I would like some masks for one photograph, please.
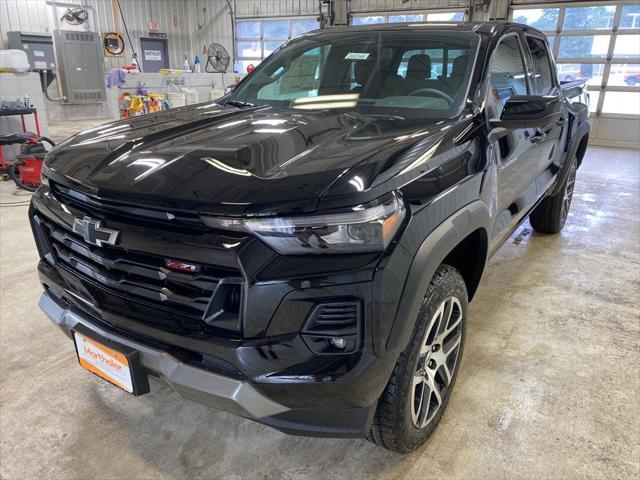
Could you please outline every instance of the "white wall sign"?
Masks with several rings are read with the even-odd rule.
[[[162,61],[162,57],[161,52],[160,50],[144,50],[144,59],[147,61]]]

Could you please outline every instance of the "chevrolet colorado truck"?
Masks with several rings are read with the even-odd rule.
[[[42,185],[32,199],[29,216],[41,259],[37,268],[44,291],[39,306],[69,336],[81,366],[136,396],[150,391],[149,377],[163,381],[187,398],[297,435],[366,438],[388,449],[407,453],[422,444],[436,428],[450,399],[460,369],[469,309],[488,258],[526,217],[537,232],[559,233],[567,219],[577,170],[585,153],[590,129],[585,105],[571,98],[560,80],[545,36],[535,28],[503,23],[394,24],[330,29],[308,33],[283,45],[221,99],[120,121],[85,130],[59,144],[46,156]]]

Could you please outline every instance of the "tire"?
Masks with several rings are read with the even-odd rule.
[[[574,157],[569,168],[569,173],[566,178],[561,189],[557,194],[545,198],[533,211],[530,215],[529,220],[531,225],[537,232],[550,234],[554,234],[560,232],[564,226],[568,215],[574,190],[577,166],[577,159]]]
[[[455,268],[443,264],[438,269],[428,287],[417,319],[412,338],[405,350],[401,353],[386,387],[379,400],[368,439],[377,445],[396,452],[405,453],[413,451],[425,442],[436,428],[446,408],[456,381],[465,341],[468,305],[466,285],[461,275]],[[423,402],[428,397],[429,403]]]
[[[21,177],[18,169],[23,164],[19,161],[15,161],[9,168],[9,173],[15,184],[20,188],[30,192],[36,192],[37,187],[22,183]]]

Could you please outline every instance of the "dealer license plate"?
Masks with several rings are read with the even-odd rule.
[[[130,393],[134,392],[131,365],[125,355],[77,332],[74,332],[74,338],[79,362],[81,366],[124,390]]]

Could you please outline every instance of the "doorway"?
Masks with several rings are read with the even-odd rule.
[[[168,40],[166,39],[154,38],[140,38],[141,55],[142,63],[142,68],[144,73],[156,73],[163,69],[169,69]]]

